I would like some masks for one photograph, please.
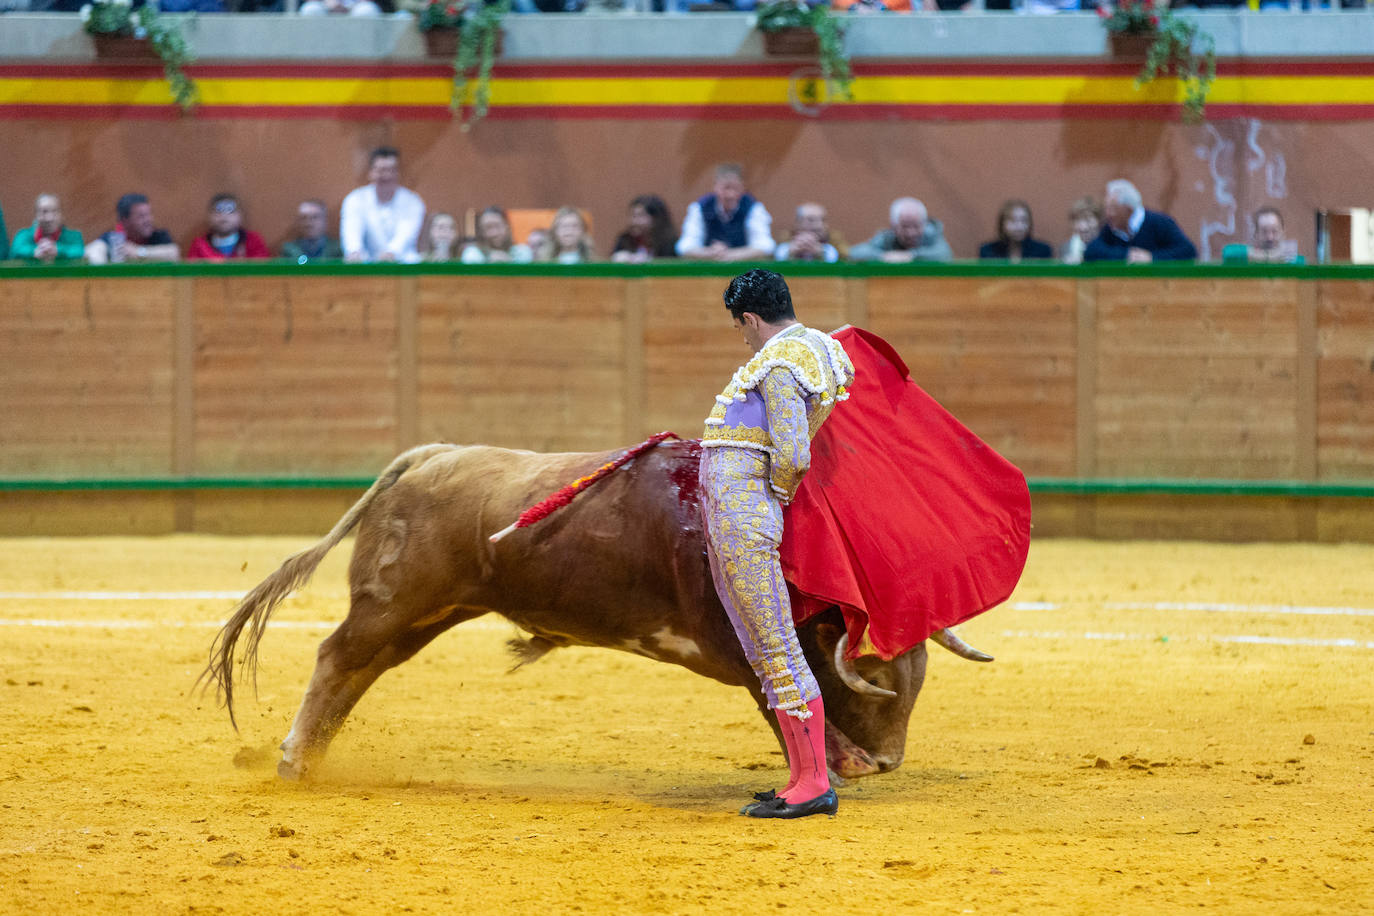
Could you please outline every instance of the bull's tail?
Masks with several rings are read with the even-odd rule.
[[[404,473],[435,455],[456,448],[448,444],[432,444],[413,448],[397,457],[353,506],[345,513],[328,534],[313,546],[293,555],[242,599],[212,643],[209,662],[196,683],[215,681],[218,695],[228,712],[233,726],[237,730],[234,708],[234,658],[236,646],[246,626],[249,632],[245,651],[239,663],[240,673],[246,673],[256,683],[258,649],[269,618],[279,603],[293,591],[305,585],[327,553],[353,529],[363,513],[378,495],[392,487]]]

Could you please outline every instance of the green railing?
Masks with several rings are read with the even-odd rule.
[[[1264,496],[1306,498],[1374,498],[1374,482],[1344,482],[1318,483],[1298,481],[1119,478],[1115,479],[1029,478],[1030,492],[1057,495],[1127,495]],[[263,476],[127,478],[22,478],[0,479],[0,492],[239,490],[255,489],[278,490],[306,489],[315,490],[362,490],[371,485],[375,478],[346,476],[319,477]]]
[[[1374,280],[1374,265],[1329,264],[1315,265],[1163,263],[1131,266],[1121,262],[1097,262],[1070,266],[1053,262],[1028,262],[966,261],[943,263],[888,264],[881,262],[852,262],[821,264],[799,262],[727,263],[664,260],[644,265],[630,265],[605,262],[575,265],[545,263],[473,265],[457,263],[387,264],[308,263],[302,266],[290,261],[268,260],[237,263],[186,262],[173,264],[69,265],[44,266],[10,263],[0,264],[0,280],[73,278],[362,275],[369,276],[472,275],[501,276],[618,277],[630,279],[647,276],[734,276],[753,266],[766,266],[791,276],[854,277],[912,276],[973,277],[1154,278],[1218,279],[1222,278],[1336,280]]]

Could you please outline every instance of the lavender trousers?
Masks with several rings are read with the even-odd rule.
[[[782,506],[769,486],[769,455],[755,449],[715,446],[702,450],[700,480],[708,554],[716,592],[729,617],[748,660],[759,679],[769,707],[803,720],[811,716],[806,704],[820,696],[820,690],[798,643],[778,552],[783,530]]]

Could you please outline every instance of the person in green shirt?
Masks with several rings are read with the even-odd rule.
[[[84,244],[81,233],[64,225],[60,199],[54,194],[40,194],[35,203],[35,220],[33,224],[17,232],[10,247],[10,258],[32,260],[51,264],[56,260],[80,260],[84,254]]]

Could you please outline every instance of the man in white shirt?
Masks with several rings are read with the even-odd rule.
[[[419,262],[417,246],[425,214],[425,205],[416,193],[399,185],[399,151],[389,147],[379,147],[370,154],[369,184],[354,190],[344,198],[340,219],[340,231],[345,260],[352,262]]]
[[[734,164],[723,164],[716,167],[713,192],[691,203],[688,207],[676,249],[680,257],[702,260],[727,261],[770,260],[776,246],[771,234],[772,218],[764,206],[745,190],[742,167]]]

